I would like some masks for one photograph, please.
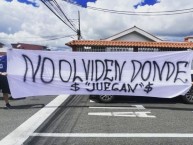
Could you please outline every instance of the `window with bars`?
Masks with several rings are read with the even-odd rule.
[[[106,47],[106,52],[133,52],[134,48],[132,47]]]
[[[105,48],[103,47],[79,47],[78,46],[77,51],[84,52],[105,52]]]
[[[84,52],[134,52],[134,48],[132,47],[93,47],[86,46],[82,47],[77,47],[77,51]],[[138,52],[152,52],[167,51],[186,51],[190,49],[182,48],[138,48]]]

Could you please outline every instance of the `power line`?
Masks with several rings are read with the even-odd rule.
[[[46,5],[46,7],[52,11],[52,14],[53,12],[55,16],[56,16],[65,24],[72,30],[74,31],[74,29],[65,22],[53,9],[45,2],[43,1],[45,0],[41,0],[44,5]],[[57,10],[56,9],[56,11],[57,11]]]
[[[52,11],[52,14],[53,12],[55,16],[56,16],[65,24],[72,30],[77,33],[77,32],[76,28],[70,23],[69,25],[65,20],[62,19],[59,13],[61,12],[61,11],[55,8],[51,2],[52,1],[47,0],[49,1],[45,0],[41,0],[41,1],[46,7]],[[58,13],[58,14],[55,12],[56,10]],[[64,13],[61,14],[66,15]],[[55,11],[53,9],[54,7]]]
[[[128,11],[122,11],[110,9],[95,7],[87,6],[88,9],[99,11],[111,13],[117,14],[128,15],[143,16],[157,16],[172,15],[177,15],[191,13],[193,12],[193,8],[179,9],[175,10],[159,11],[144,12]],[[81,5],[74,3],[70,2],[70,4],[78,6],[82,6]],[[63,1],[68,2],[67,0],[63,0]]]
[[[185,9],[177,10],[169,11],[165,11],[149,12],[142,12],[126,11],[120,11],[108,9],[93,7],[88,6],[89,9],[99,11],[105,12],[119,14],[128,15],[132,15],[147,16],[156,16],[171,15],[176,15],[188,13],[192,13],[193,12],[193,8]]]
[[[74,36],[77,36],[75,35],[68,35],[70,36],[66,36],[55,38],[51,38],[42,40],[38,40],[42,42],[45,41],[51,41],[61,39],[70,37],[68,38],[70,38]],[[37,43],[37,40],[32,41],[34,40],[27,41],[26,39],[27,42],[32,42],[36,41]]]
[[[78,35],[78,37],[79,39],[81,34],[80,32],[80,28],[76,29],[75,24],[74,26],[73,21],[70,20],[66,15],[60,6],[57,2],[56,0],[40,0],[60,19],[61,20],[72,30]],[[80,24],[80,21],[79,22]]]
[[[18,37],[16,38],[22,39],[42,39],[40,40],[44,39],[51,40],[55,40],[69,37],[75,36],[77,35],[54,35],[50,36],[46,36],[34,37]],[[0,37],[0,39],[6,40],[15,39],[15,38],[10,38]],[[35,41],[37,40],[33,40]]]
[[[94,7],[88,6],[88,8],[99,10],[108,11],[116,12],[129,13],[137,13],[139,14],[143,13],[141,14],[146,13],[156,13],[154,14],[159,13],[171,13],[174,12],[172,13],[176,12],[189,11],[193,10],[193,8],[182,9],[176,10],[161,11],[156,11],[144,12],[146,11],[141,12],[129,11],[122,11],[109,9]]]
[[[61,8],[56,1],[57,0],[53,0],[58,8],[66,19],[73,28],[76,29],[74,25],[68,18]]]

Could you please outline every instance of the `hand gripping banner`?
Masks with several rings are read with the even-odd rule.
[[[8,58],[8,79],[12,96],[16,98],[32,96],[68,94],[94,94],[98,95],[102,94],[115,95],[140,96],[171,98],[176,96],[185,94],[191,88],[191,71],[192,53],[191,51],[171,52],[76,52],[42,51],[20,50],[12,49],[7,52]]]

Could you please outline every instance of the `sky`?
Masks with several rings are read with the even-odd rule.
[[[193,18],[193,12],[184,14],[172,15],[156,16],[126,15],[104,12],[93,10],[88,7],[95,7],[100,8],[120,11],[143,12],[148,12],[169,11],[193,8],[192,0],[56,0],[61,8],[77,29],[78,27],[78,11],[80,11],[80,25],[82,38],[86,40],[96,40],[103,39],[130,28],[136,26],[152,34],[165,41],[183,41],[185,36],[193,36],[193,26],[192,22]],[[58,18],[39,0],[0,0],[0,13],[1,17],[0,24],[0,42],[5,44],[16,43],[24,43],[44,45],[55,48],[65,46],[65,43],[77,39],[76,33],[67,26]],[[72,2],[81,5],[81,6],[74,5],[68,2]]]

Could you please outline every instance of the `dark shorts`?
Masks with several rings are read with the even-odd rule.
[[[0,75],[0,91],[1,89],[3,93],[7,93],[10,94],[10,91],[8,81],[6,76],[2,75]]]

